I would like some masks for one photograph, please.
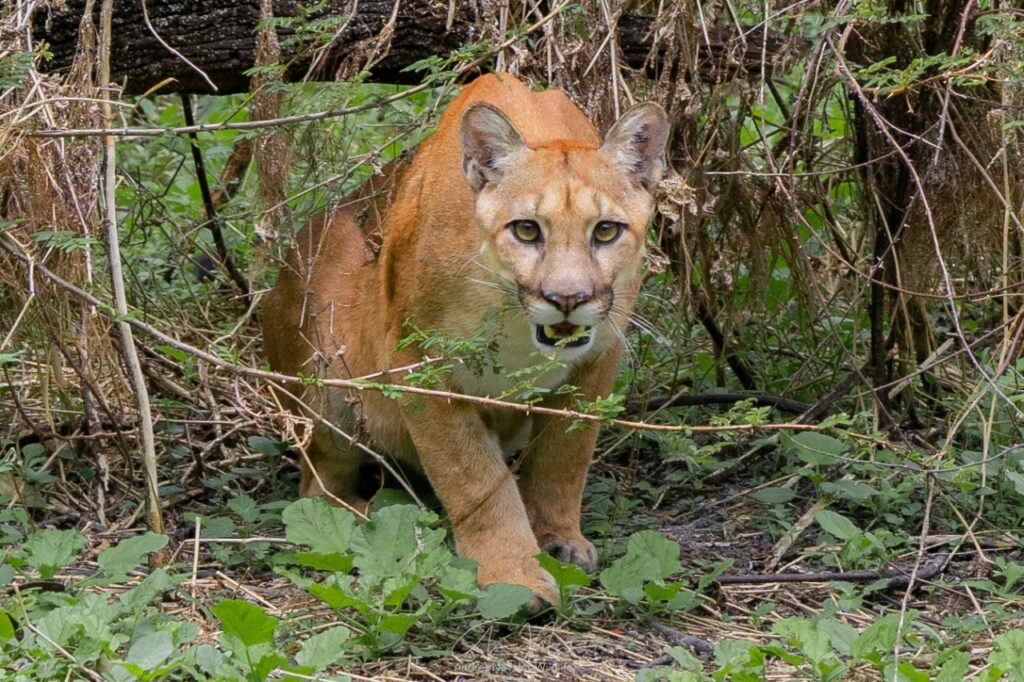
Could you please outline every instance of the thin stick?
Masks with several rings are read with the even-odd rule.
[[[157,486],[155,443],[148,392],[141,365],[134,342],[132,327],[126,320],[129,313],[126,299],[117,225],[115,196],[116,144],[115,136],[104,136],[104,173],[103,190],[105,218],[108,242],[108,255],[116,313],[118,318],[115,323],[121,336],[122,353],[130,372],[139,415],[139,431],[149,504],[149,525],[154,532],[164,534],[164,527]],[[111,21],[113,0],[103,0],[101,16],[100,65],[100,88],[106,92],[110,84],[110,50],[112,31]],[[112,108],[105,98],[100,104],[105,126],[110,127],[113,118]],[[162,552],[154,552],[151,556],[151,563],[155,566],[163,565],[165,557]]]
[[[196,599],[197,579],[200,550],[201,522],[201,515],[197,514],[195,518],[195,530],[193,546],[192,571],[191,590],[191,596]]]
[[[152,24],[148,16],[146,0],[141,0],[141,4],[143,19],[146,26],[157,41],[166,49],[198,73],[214,92],[218,92],[218,88],[204,71],[187,58],[179,51],[170,45],[161,37]]]
[[[218,258],[230,277],[240,291],[244,299],[248,299],[251,293],[248,282],[238,269],[227,248],[222,229],[222,220],[216,209],[207,177],[203,156],[196,133],[189,133],[189,144],[207,220],[207,227],[213,239]],[[191,95],[182,93],[181,97],[183,114],[187,125],[195,125],[194,115],[191,103]]]

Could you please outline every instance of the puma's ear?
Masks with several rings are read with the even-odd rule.
[[[670,126],[664,110],[656,103],[648,102],[634,106],[623,115],[607,134],[601,151],[612,158],[621,168],[646,190],[652,191],[666,172],[665,152]]]
[[[474,192],[479,192],[489,183],[497,182],[511,166],[516,156],[526,148],[523,138],[506,116],[491,105],[479,103],[470,107],[463,115],[460,134],[462,149],[462,163],[463,171]]]

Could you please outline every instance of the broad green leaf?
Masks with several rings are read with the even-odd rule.
[[[1006,673],[1013,672],[1017,675],[1011,675],[1012,680],[1024,680],[1024,630],[1014,629],[997,635],[993,640],[993,648],[987,660],[990,664]]]
[[[351,548],[355,555],[354,565],[364,577],[368,576],[376,578],[406,576],[412,574],[423,576],[434,572],[450,560],[450,552],[435,552],[443,543],[445,532],[439,529],[431,529],[425,525],[437,517],[432,514],[423,512],[417,507],[409,505],[398,505],[384,508],[374,514],[352,534]]]
[[[831,618],[827,618],[817,622],[817,627],[824,632],[828,633],[833,647],[836,651],[845,656],[850,655],[851,646],[858,636],[858,631],[847,623]]]
[[[600,579],[602,584],[611,595],[620,597],[633,604],[637,604],[643,597],[643,583],[662,580],[682,569],[679,558],[680,552],[678,544],[655,531],[640,531],[629,538],[625,555],[601,572]]]
[[[206,672],[213,674],[224,664],[225,656],[217,647],[207,644],[202,644],[194,648],[194,654],[196,665]]]
[[[351,570],[353,563],[353,556],[346,554],[324,554],[313,552],[296,552],[293,556],[295,563],[317,570],[326,571],[347,573]]]
[[[380,631],[393,633],[400,636],[404,636],[409,629],[419,620],[419,615],[414,613],[392,613],[383,617],[377,626]]]
[[[829,465],[837,463],[836,456],[842,455],[846,450],[846,446],[837,439],[815,431],[805,431],[784,439],[790,450],[802,460],[810,464]]]
[[[818,628],[816,624],[809,620],[797,617],[788,617],[775,623],[772,628],[773,632],[786,638],[791,645],[799,649],[811,662],[816,663],[826,660],[832,653],[831,639],[828,633]]]
[[[918,669],[911,661],[901,661],[896,668],[897,673],[893,674],[893,666],[890,664],[886,666],[883,675],[883,679],[890,680],[897,680],[900,682],[932,682],[929,671]]]
[[[277,441],[261,436],[250,436],[247,441],[249,448],[255,452],[271,458],[279,456],[287,449],[287,445]]]
[[[933,682],[961,682],[965,679],[969,669],[971,660],[971,653],[960,651],[952,655],[942,666]]]
[[[98,555],[97,562],[103,574],[108,577],[116,580],[126,577],[128,573],[138,567],[150,553],[163,549],[168,543],[168,536],[151,532],[121,540],[116,546],[106,549]]]
[[[851,645],[851,655],[855,661],[862,660],[869,654],[876,652],[888,652],[895,646],[899,635],[899,614],[890,614],[884,616],[867,627]]]
[[[564,563],[545,553],[541,553],[536,557],[541,566],[553,576],[559,586],[563,590],[581,586],[588,586],[591,582],[590,576],[578,566],[568,563]]]
[[[822,492],[836,495],[840,497],[859,502],[868,499],[874,495],[878,494],[878,491],[872,486],[860,481],[848,480],[840,480],[832,482],[824,482],[821,487]]]
[[[299,651],[296,655],[296,661],[299,665],[313,667],[317,672],[336,663],[344,657],[347,652],[344,646],[351,634],[349,630],[343,626],[336,626],[318,633],[303,642]]]
[[[753,497],[760,502],[767,504],[781,504],[792,500],[797,494],[791,489],[786,487],[776,486],[761,489],[753,493]]]
[[[16,631],[11,617],[4,611],[0,611],[0,642],[12,639],[16,636]]]
[[[841,540],[848,540],[858,536],[861,532],[849,519],[828,509],[819,511],[815,515],[815,521],[828,533]]]
[[[239,494],[229,500],[227,504],[228,508],[242,519],[245,523],[252,523],[256,521],[259,515],[259,510],[257,504],[249,495],[243,494]]]
[[[685,669],[694,672],[702,671],[705,664],[698,658],[687,648],[680,646],[669,646],[665,648],[665,653],[672,657],[677,663]]]
[[[242,600],[226,599],[217,604],[212,610],[213,614],[220,620],[224,634],[236,637],[246,646],[251,646],[262,643],[272,644],[279,619],[266,614],[262,608]]]
[[[478,598],[484,594],[476,581],[476,570],[452,564],[448,564],[440,570],[436,583],[436,588],[448,601],[460,601]]]
[[[286,538],[293,543],[309,546],[314,552],[322,554],[342,554],[348,551],[351,537],[355,524],[355,516],[347,510],[331,506],[321,497],[300,499],[283,510],[282,516],[286,529]]]
[[[1003,578],[1004,582],[1003,588],[1010,591],[1024,575],[1024,565],[1019,564],[999,557],[996,562],[999,569],[998,574]]]
[[[86,538],[76,530],[43,529],[30,535],[24,545],[24,549],[28,565],[38,570],[41,578],[45,580],[53,577],[59,569],[73,561],[77,555],[86,545]]]
[[[169,590],[176,584],[186,579],[186,575],[180,574],[172,578],[165,569],[159,568],[154,570],[135,587],[119,595],[119,601],[129,610],[139,609],[153,602],[156,598]]]
[[[167,660],[175,650],[170,633],[163,630],[158,630],[141,637],[133,642],[126,656],[126,660],[137,665],[144,670],[151,670],[157,667]]]
[[[499,583],[486,586],[484,596],[479,599],[478,604],[479,613],[485,618],[497,620],[506,619],[518,613],[533,597],[532,591],[527,587],[520,585],[512,585]]]
[[[1016,492],[1020,495],[1024,496],[1024,474],[1010,471],[1006,471],[1006,476],[1014,485]]]

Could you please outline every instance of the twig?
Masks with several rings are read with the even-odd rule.
[[[192,573],[192,577],[190,586],[192,599],[196,599],[197,580],[200,551],[201,529],[201,514],[195,515],[195,530],[193,544]]]
[[[695,308],[698,318],[708,333],[718,353],[722,355],[739,380],[744,389],[750,391],[756,390],[756,382],[752,374],[727,341],[708,307],[704,296],[698,292],[693,298],[695,302]]]
[[[715,581],[721,585],[818,582],[870,582],[878,580],[889,579],[886,589],[907,587],[920,581],[929,580],[939,574],[945,566],[949,555],[943,554],[937,556],[931,561],[910,572],[901,569],[850,571],[830,571],[806,573],[779,573],[728,575],[721,576]]]
[[[189,138],[189,144],[207,220],[207,227],[213,239],[218,258],[225,269],[242,294],[243,298],[248,299],[251,294],[248,282],[238,269],[229,253],[224,239],[221,219],[217,212],[212,196],[206,172],[204,161],[196,133],[190,133]],[[195,124],[190,94],[181,94],[183,112],[186,124],[191,126]]]
[[[114,137],[109,135],[104,138],[104,167],[103,194],[108,243],[108,257],[117,318],[115,322],[121,337],[124,360],[129,369],[139,415],[139,432],[142,448],[142,454],[149,504],[149,525],[154,532],[164,534],[164,527],[157,485],[155,442],[148,391],[133,337],[132,327],[125,319],[128,313],[119,243],[115,198],[116,142]],[[100,69],[99,85],[102,90],[108,90],[110,83],[110,51],[112,32],[111,20],[114,0],[103,0],[101,12]],[[109,126],[113,116],[109,101],[105,99],[100,103],[104,124]],[[151,562],[156,566],[163,565],[163,552],[154,552],[151,556]]]
[[[644,625],[655,631],[655,632],[669,640],[674,644],[692,649],[696,654],[711,654],[714,650],[714,645],[707,640],[683,633],[658,621],[651,619],[644,620]]]
[[[781,411],[797,414],[802,414],[813,408],[811,404],[776,396],[750,393],[703,393],[694,395],[687,395],[679,394],[672,396],[663,396],[650,399],[646,404],[646,410],[651,411],[671,407],[710,405],[715,404],[728,404],[751,400],[758,406],[769,406]]]
[[[75,658],[73,654],[49,637],[30,622],[27,622],[23,625],[30,630],[38,637],[54,647],[59,653],[65,657],[88,678],[97,682],[104,682],[105,678],[89,668]]]
[[[832,500],[827,495],[815,501],[804,513],[783,535],[774,545],[765,566],[766,570],[772,570],[778,566],[782,559],[802,533],[813,523],[817,513],[828,507]],[[851,479],[852,475],[845,475],[843,479]]]
[[[170,45],[161,37],[152,24],[149,18],[147,8],[147,0],[140,0],[141,4],[143,20],[146,26],[157,41],[166,49],[198,73],[214,92],[218,92],[218,88],[204,71],[187,58],[179,51]]]

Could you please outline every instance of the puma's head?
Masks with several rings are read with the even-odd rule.
[[[666,170],[665,147],[670,124],[660,106],[649,102],[630,109],[609,132],[600,148],[562,141],[530,146],[503,113],[488,104],[475,104],[464,113],[461,129],[464,174],[476,195],[475,213],[483,232],[481,255],[486,267],[507,287],[515,290],[526,315],[535,345],[549,355],[563,339],[561,358],[579,357],[597,342],[603,346],[627,321],[644,252],[645,232],[653,214],[653,191]]]

